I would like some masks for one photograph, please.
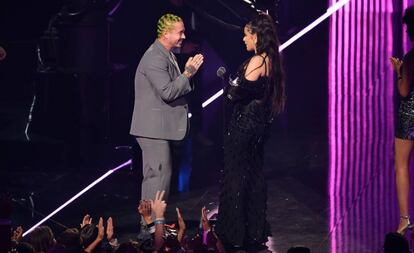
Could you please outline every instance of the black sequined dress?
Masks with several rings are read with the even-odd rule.
[[[396,122],[395,135],[397,138],[410,140],[414,140],[414,93],[412,90],[409,95],[401,100],[400,106],[398,112]]]
[[[219,200],[219,208],[216,227],[216,233],[224,245],[246,247],[265,243],[270,235],[270,228],[266,220],[267,187],[262,170],[263,164],[263,147],[268,135],[271,111],[270,102],[265,98],[265,94],[268,78],[262,77],[255,81],[246,80],[243,73],[237,79],[237,86],[229,86],[225,92],[227,100],[232,107],[231,114],[224,137],[224,165],[220,181],[221,188]]]

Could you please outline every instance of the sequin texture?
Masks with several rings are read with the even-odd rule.
[[[267,191],[265,179],[262,171],[263,165],[263,146],[268,136],[270,121],[270,104],[263,101],[267,78],[263,77],[254,82],[241,78],[239,85],[226,90],[226,96],[228,104],[232,108],[229,122],[227,124],[227,133],[224,138],[224,168],[221,174],[221,186],[218,219],[216,226],[216,232],[221,241],[228,245],[251,245],[264,243],[270,235],[270,228],[266,220],[266,211]]]
[[[411,92],[408,97],[405,98],[401,101],[396,121],[395,134],[396,137],[401,139],[414,140],[414,92]]]

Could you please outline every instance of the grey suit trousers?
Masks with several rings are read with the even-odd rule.
[[[156,192],[164,190],[165,192],[164,199],[167,200],[169,193],[170,184],[172,171],[172,159],[171,154],[170,145],[168,140],[146,138],[144,137],[136,137],[137,141],[142,151],[143,175],[142,188],[141,195],[141,199],[145,200],[154,199]]]

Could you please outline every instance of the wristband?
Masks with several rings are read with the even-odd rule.
[[[165,224],[165,219],[163,218],[159,219],[156,219],[154,222],[155,225],[161,224]]]
[[[157,221],[155,221],[154,224],[156,225],[161,224],[165,224],[165,221],[159,220]]]

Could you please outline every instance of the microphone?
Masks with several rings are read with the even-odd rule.
[[[226,74],[226,70],[225,67],[221,66],[222,67],[219,67],[216,73],[216,75],[222,79],[224,79],[224,75]]]
[[[240,81],[238,77],[237,77],[234,79],[230,78],[232,77],[228,75],[226,75],[226,68],[222,66],[220,67],[219,67],[216,73],[216,75],[222,79],[224,85],[227,85],[224,83],[226,83],[225,79],[228,79],[228,84],[230,84],[232,86],[238,86]],[[224,77],[226,76],[227,78]]]

